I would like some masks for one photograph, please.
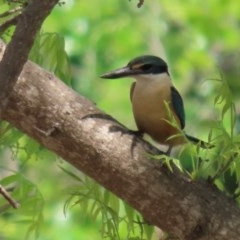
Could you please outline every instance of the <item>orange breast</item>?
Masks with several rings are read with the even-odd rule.
[[[184,143],[186,141],[183,135],[168,140],[169,137],[179,134],[179,130],[166,121],[171,121],[169,117],[169,113],[164,102],[168,102],[173,115],[179,126],[180,126],[180,122],[177,116],[174,112],[171,102],[171,92],[170,88],[172,82],[166,81],[159,84],[159,82],[148,84],[137,82],[132,95],[132,100],[133,112],[134,116],[138,129],[148,134],[156,141],[162,144],[171,145],[176,145]]]

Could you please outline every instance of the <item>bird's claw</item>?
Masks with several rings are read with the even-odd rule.
[[[144,133],[138,130],[128,130],[129,133],[137,136],[138,137],[143,138]]]

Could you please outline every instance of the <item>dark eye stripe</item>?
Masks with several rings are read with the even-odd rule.
[[[142,64],[144,65],[140,66],[140,69],[145,71],[151,69],[153,65],[151,64]]]
[[[149,55],[144,55],[146,56],[141,56],[134,59],[130,61],[127,65],[131,70],[135,71],[134,74],[156,74],[165,73],[169,74],[168,71],[168,67],[165,61],[158,57]]]

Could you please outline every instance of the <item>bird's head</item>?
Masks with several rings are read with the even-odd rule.
[[[132,60],[125,66],[116,70],[101,75],[101,78],[112,79],[114,79],[126,77],[133,77],[137,79],[140,75],[148,76],[149,75],[153,76],[154,75],[158,75],[164,73],[168,74],[168,67],[165,61],[160,58],[156,56],[146,55],[138,57],[137,57]]]

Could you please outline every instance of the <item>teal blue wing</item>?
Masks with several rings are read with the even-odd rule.
[[[183,101],[181,96],[175,87],[172,86],[171,89],[171,99],[173,107],[174,110],[180,121],[181,127],[183,130],[185,126],[185,117],[184,106]]]

